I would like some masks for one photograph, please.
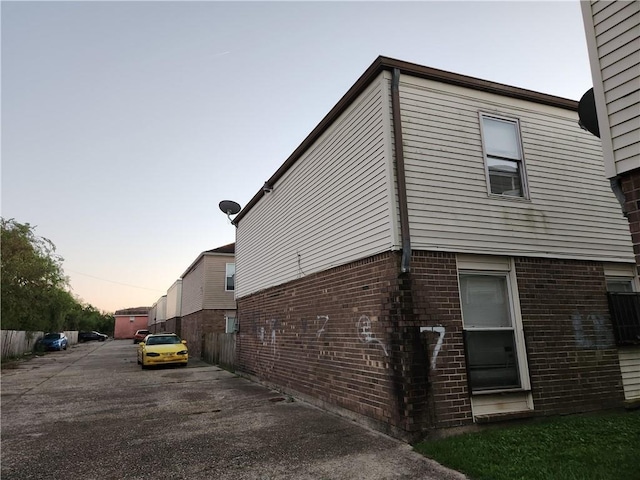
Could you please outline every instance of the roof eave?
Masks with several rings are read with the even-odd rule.
[[[509,97],[576,111],[578,107],[577,101],[516,87],[424,66],[383,56],[379,56],[359,78],[356,82],[294,151],[267,181],[267,185],[273,186],[284,174],[344,111],[353,101],[381,72],[398,68],[403,73],[422,78],[465,87]],[[239,222],[257,203],[267,193],[261,188],[234,218],[231,223],[237,226]]]

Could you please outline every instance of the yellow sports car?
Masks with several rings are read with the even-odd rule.
[[[176,334],[151,334],[146,336],[144,340],[138,344],[137,357],[137,362],[145,370],[148,366],[167,364],[177,364],[182,366],[186,366],[188,362],[188,349],[185,340],[181,340]]]

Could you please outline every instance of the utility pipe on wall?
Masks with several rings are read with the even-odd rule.
[[[408,273],[410,269],[411,247],[409,221],[404,159],[404,149],[403,151],[401,116],[399,89],[400,70],[394,67],[392,81],[392,120],[394,132],[395,160],[400,216],[402,250],[401,273]]]

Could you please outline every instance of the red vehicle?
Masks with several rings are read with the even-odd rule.
[[[137,330],[133,337],[133,343],[136,344],[143,341],[147,335],[151,333],[150,331],[145,329],[140,329],[142,330]]]

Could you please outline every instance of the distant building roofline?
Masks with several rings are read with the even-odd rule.
[[[115,316],[130,315],[146,315],[148,314],[151,307],[134,307],[130,308],[127,308],[119,310],[116,310],[114,314]]]

